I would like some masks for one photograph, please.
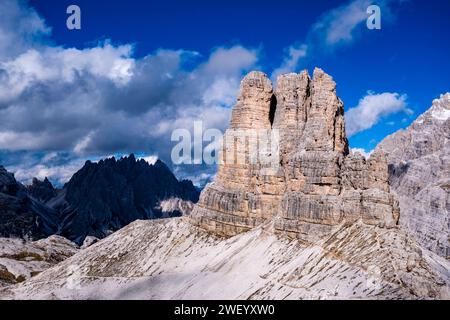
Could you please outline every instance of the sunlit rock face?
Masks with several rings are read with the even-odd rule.
[[[331,76],[316,67],[312,79],[305,70],[299,74],[292,73],[279,76],[275,90],[267,76],[260,72],[251,72],[242,80],[237,102],[233,110],[230,127],[225,134],[221,160],[215,181],[205,188],[192,215],[193,223],[216,234],[230,236],[246,231],[270,219],[276,218],[274,226],[276,231],[306,241],[314,241],[328,234],[343,223],[361,221],[366,224],[390,228],[396,226],[399,218],[398,202],[389,192],[388,169],[386,158],[382,152],[376,152],[368,160],[358,154],[350,154],[345,132],[344,109],[343,104],[336,94],[336,84]]]
[[[440,98],[434,100],[431,107],[421,115],[407,128],[399,131],[387,137],[378,145],[377,149],[386,153],[390,170],[390,182],[393,190],[398,196],[402,213],[400,221],[400,225],[407,228],[423,246],[448,259],[450,258],[450,93],[445,93]]]

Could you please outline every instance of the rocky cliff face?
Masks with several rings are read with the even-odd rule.
[[[102,160],[97,163],[87,162],[83,168],[76,173],[66,185],[62,193],[47,203],[61,212],[62,219],[60,234],[80,244],[87,235],[101,238],[123,227],[133,221],[140,219],[150,219],[180,215],[182,211],[163,212],[161,206],[162,201],[175,198],[195,203],[198,199],[199,193],[190,181],[178,181],[168,167],[162,162],[158,160],[153,166],[142,160],[136,160],[133,154],[129,156],[118,160],[113,158]]]
[[[376,149],[386,153],[389,164],[391,187],[398,194],[401,210],[400,224],[408,228],[416,237],[422,245],[444,257],[450,258],[450,92],[433,101],[432,107],[422,115],[407,128],[385,138]]]
[[[299,74],[288,74],[279,76],[275,91],[266,75],[260,72],[251,72],[242,81],[238,101],[233,110],[230,128],[225,134],[222,161],[215,181],[204,189],[192,216],[195,224],[218,234],[230,236],[246,231],[276,216],[275,230],[305,241],[315,241],[330,233],[342,223],[361,221],[367,224],[390,228],[396,226],[399,216],[398,204],[393,195],[389,193],[388,168],[385,155],[381,152],[374,153],[367,161],[363,156],[349,154],[348,144],[345,132],[343,102],[336,96],[336,85],[331,77],[319,69],[315,69],[312,80],[306,71]],[[279,162],[269,164],[250,160],[254,153],[251,147],[260,142],[259,137],[266,133],[278,135]],[[256,129],[257,134],[249,134],[247,141],[233,138],[237,131],[249,132]],[[232,161],[225,157],[233,153],[238,156]],[[249,161],[236,161],[242,158]],[[234,145],[227,143],[234,140]]]
[[[165,164],[158,160],[153,166],[142,160],[137,160],[133,155],[117,160],[112,158],[93,163],[88,161],[83,168],[79,170],[63,188],[56,190],[47,178],[43,181],[34,178],[31,185],[26,187],[17,182],[12,174],[0,166],[0,237],[28,237],[35,240],[54,234],[61,235],[81,245],[87,236],[103,237],[138,219],[150,219],[171,217],[190,214],[194,203],[198,201],[199,192],[189,180],[179,181]]]
[[[57,196],[57,191],[48,179],[49,178],[46,178],[42,181],[36,178],[33,178],[32,183],[31,185],[27,186],[28,192],[31,196],[40,201],[45,203],[46,202],[53,198]]]
[[[25,186],[17,182],[12,173],[7,172],[4,168],[0,166],[0,237],[24,237],[34,239],[38,239],[56,233],[58,229],[58,215],[56,211],[30,196]]]

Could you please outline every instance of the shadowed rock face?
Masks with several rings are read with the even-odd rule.
[[[260,72],[251,72],[242,81],[237,103],[233,110],[230,128],[224,136],[224,141],[228,141],[231,134],[238,130],[267,130],[279,134],[279,163],[268,166],[260,162],[229,162],[225,157],[219,168],[216,180],[205,188],[192,216],[194,224],[221,235],[230,236],[246,231],[275,216],[275,230],[306,241],[314,241],[332,232],[340,223],[361,220],[366,224],[387,227],[397,226],[399,215],[398,202],[389,192],[388,167],[385,156],[381,152],[375,153],[367,160],[360,155],[350,155],[345,131],[343,102],[336,96],[336,85],[332,78],[320,69],[315,69],[312,80],[306,70],[297,75],[293,73],[279,76],[276,91],[267,76]],[[234,153],[248,160],[256,143],[254,136],[248,138],[247,143],[236,142]],[[222,154],[228,154],[230,148],[226,143]]]
[[[133,154],[119,160],[112,158],[103,160],[98,163],[92,163],[88,161],[82,169],[76,173],[66,185],[62,193],[65,200],[61,202],[55,201],[55,205],[59,210],[63,219],[60,234],[78,243],[82,243],[83,239],[88,235],[101,238],[111,232],[117,230],[138,219],[151,219],[164,217],[160,207],[160,202],[167,199],[177,198],[188,201],[194,202],[198,201],[199,192],[190,181],[178,181],[168,167],[162,162],[158,160],[154,165],[149,165],[145,160],[136,160]],[[165,213],[165,216],[171,216],[171,213]],[[172,214],[179,215],[178,211]]]
[[[450,92],[433,101],[432,107],[419,117],[408,128],[399,131],[385,138],[376,149],[386,152],[390,169],[390,180],[392,188],[398,195],[402,214],[399,224],[409,229],[423,246],[444,257],[450,258]]]
[[[119,160],[113,158],[94,163],[88,161],[83,168],[79,170],[63,188],[56,190],[48,180],[41,181],[34,179],[31,185],[26,187],[16,181],[13,175],[0,166],[0,237],[24,237],[38,239],[55,234],[61,235],[81,245],[86,236],[103,237],[138,219],[151,219],[172,217],[190,213],[194,203],[198,201],[199,192],[190,180],[179,181],[165,164],[158,160],[153,166],[142,160],[136,160],[133,154]]]
[[[37,178],[33,178],[32,183],[31,185],[27,186],[28,191],[31,196],[40,201],[45,203],[46,202],[53,198],[57,195],[57,191],[56,190],[48,179],[49,178],[46,178],[42,181],[38,180]]]
[[[8,172],[0,165],[0,237],[25,237],[33,239],[38,239],[56,233],[58,229],[58,219],[57,212],[29,196],[27,189],[21,184],[16,181],[13,174]]]

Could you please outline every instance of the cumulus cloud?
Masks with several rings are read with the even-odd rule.
[[[353,41],[357,30],[357,26],[361,25],[367,20],[368,16],[366,12],[367,8],[372,4],[370,0],[354,0],[330,11],[324,14],[314,25],[311,31],[312,37],[321,36],[321,40],[328,46],[335,46]]]
[[[146,156],[144,157],[140,157],[137,159],[141,160],[141,159],[147,162],[148,164],[153,165],[157,162],[158,158],[157,156]]]
[[[139,59],[134,57],[132,44],[117,45],[108,40],[93,47],[79,49],[54,46],[48,41],[50,30],[36,12],[20,1],[4,0],[0,6],[0,31],[0,60],[0,120],[0,162],[9,162],[4,158],[12,152],[55,152],[59,157],[63,151],[72,155],[62,166],[55,164],[24,163],[23,169],[14,165],[19,177],[26,179],[32,173],[40,178],[44,173],[62,180],[86,158],[101,155],[133,152],[137,153],[156,154],[170,165],[171,134],[174,129],[184,128],[192,131],[194,121],[202,120],[207,128],[224,129],[228,124],[231,111],[243,74],[255,67],[258,59],[258,51],[241,46],[217,47],[206,57],[196,52],[184,50],[159,50]],[[25,173],[25,166],[32,168]],[[17,50],[9,50],[15,46]]]
[[[276,69],[272,72],[272,78],[275,80],[277,76],[283,74],[295,71],[300,61],[300,59],[306,57],[308,48],[307,44],[302,44],[298,45],[293,45],[289,47],[281,65]]]
[[[336,48],[353,43],[367,29],[365,24],[369,16],[367,13],[367,8],[374,3],[369,0],[352,0],[340,6],[330,10],[321,15],[308,32],[304,41],[290,46],[285,50],[288,54],[283,59],[282,63],[273,73],[272,78],[276,78],[277,75],[290,72],[295,72],[311,58],[332,53]],[[392,14],[390,6],[395,2],[400,2],[403,0],[381,0],[376,3],[381,9],[383,21],[388,21],[392,20]]]
[[[382,117],[395,113],[402,112],[409,113],[413,112],[407,106],[407,95],[403,94],[386,92],[378,94],[369,91],[367,95],[359,100],[359,102],[357,106],[348,110],[346,113],[346,131],[348,136],[354,135],[357,133],[370,128],[379,122]]]
[[[47,40],[51,30],[50,28],[46,26],[44,20],[32,9],[24,5],[23,6],[23,1],[11,0],[2,0],[0,3],[0,61],[6,59],[16,56],[34,47],[40,47],[42,42]]]
[[[371,155],[374,151],[375,150],[366,151],[365,149],[361,148],[351,148],[352,155],[358,153],[362,155],[367,159],[369,159]]]
[[[22,164],[21,166],[14,166],[7,169],[13,171],[16,179],[26,184],[30,184],[33,178],[35,177],[41,180],[48,178],[52,181],[55,185],[60,186],[69,181],[73,174],[76,172],[84,165],[85,161],[81,159],[75,159],[66,163],[58,165],[50,165],[43,163],[39,163],[32,166],[26,167]]]
[[[242,74],[250,69],[256,61],[256,52],[242,47],[220,48],[213,52],[208,59],[190,72],[183,71],[182,65],[187,53],[175,51],[159,51],[140,60],[130,59],[128,49],[107,44],[93,50],[105,50],[111,53],[108,64],[120,66],[115,73],[97,64],[87,65],[83,62],[91,59],[91,49],[77,52],[82,57],[76,60],[79,64],[59,59],[56,68],[41,65],[40,61],[48,61],[50,57],[22,61],[21,56],[13,62],[0,64],[5,78],[5,89],[0,96],[0,116],[5,122],[0,131],[0,149],[17,150],[29,149],[38,150],[46,149],[71,150],[77,153],[90,153],[148,149],[156,141],[170,142],[170,132],[176,128],[190,128],[196,119],[220,129],[227,125],[231,106],[234,101]],[[236,63],[221,71],[217,67],[218,60],[238,60],[244,50],[247,54],[242,64]],[[32,52],[32,56],[47,54]]]

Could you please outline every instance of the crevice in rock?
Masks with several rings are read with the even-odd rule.
[[[274,93],[271,98],[270,105],[269,116],[269,120],[270,122],[272,128],[273,126],[275,115],[277,104],[277,99]]]

